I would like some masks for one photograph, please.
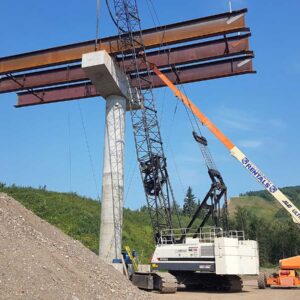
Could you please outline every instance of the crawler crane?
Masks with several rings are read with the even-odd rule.
[[[161,73],[157,67],[153,64],[150,65],[156,75],[166,84],[183,103],[187,107],[192,111],[194,115],[198,117],[202,125],[206,126],[230,151],[231,154],[258,180],[267,190],[286,210],[292,217],[293,220],[299,227],[300,223],[300,211],[252,162],[205,116],[193,103],[190,99],[179,90],[175,86],[165,75]],[[298,270],[300,267],[300,256],[291,257],[280,260],[280,266],[279,271],[268,277],[263,273],[259,274],[258,279],[258,286],[261,290],[267,287],[278,288],[295,288],[300,287],[300,280]]]
[[[134,68],[137,85],[137,89],[131,89],[131,106],[141,106],[138,110],[131,109],[131,117],[134,133],[137,156],[155,239],[157,245],[152,258],[152,266],[155,272],[146,273],[136,272],[132,275],[132,282],[139,287],[145,289],[154,289],[169,293],[176,292],[178,283],[182,283],[189,287],[209,288],[215,290],[240,291],[242,287],[242,282],[239,275],[250,274],[258,274],[258,249],[256,241],[245,240],[243,232],[227,231],[226,218],[222,218],[223,224],[221,224],[220,208],[221,198],[226,202],[226,187],[220,173],[216,168],[207,147],[207,140],[196,132],[192,134],[199,145],[207,167],[209,176],[212,182],[211,187],[199,206],[186,228],[182,228],[180,220],[174,209],[175,200],[167,169],[167,162],[164,152],[157,115],[155,102],[152,91],[152,70],[147,58],[147,54],[145,50],[136,0],[114,0],[112,8],[107,0],[110,15],[118,29],[120,49],[127,49],[119,55],[123,62],[123,71],[127,73],[127,68]],[[174,228],[174,217],[178,219],[179,229]],[[209,218],[214,226],[206,227]],[[143,76],[139,75],[141,69],[145,70]],[[144,88],[145,81],[149,87]],[[140,34],[132,34],[136,31]],[[158,272],[162,270],[169,272]]]

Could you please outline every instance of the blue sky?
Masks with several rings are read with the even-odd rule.
[[[188,95],[264,172],[277,186],[300,185],[299,171],[300,167],[299,153],[300,149],[299,117],[300,107],[300,47],[298,18],[300,7],[300,0],[282,1],[278,0],[260,1],[232,0],[233,9],[248,8],[247,23],[252,32],[251,47],[255,53],[254,66],[258,73],[254,75],[247,75],[185,85]],[[13,93],[0,95],[0,182],[28,186],[47,185],[47,189],[59,191],[72,191],[95,198],[101,190],[101,178],[103,153],[104,113],[105,105],[103,99],[92,99],[18,109],[13,108],[17,97]],[[8,1],[2,0],[0,4],[1,47],[0,56],[4,56],[87,40],[95,38],[96,0]],[[165,142],[171,180],[173,184],[177,201],[181,204],[189,184],[200,199],[210,187],[200,152],[191,135],[191,128],[184,109],[180,104],[175,115],[176,100],[165,87],[155,92],[158,106],[163,138]],[[160,23],[165,24],[228,11],[228,0],[200,1],[196,0],[152,0],[156,8]],[[246,191],[261,189],[260,185],[252,178],[214,137],[204,129],[204,133],[208,140],[217,165],[222,173],[227,184],[230,197]],[[126,150],[125,207],[138,208],[146,203],[137,167],[130,119],[127,115]],[[107,10],[102,0],[100,28],[100,36],[116,35],[116,29],[108,17]],[[144,28],[153,26],[146,0],[138,0]],[[83,127],[85,127],[92,163],[89,157]]]

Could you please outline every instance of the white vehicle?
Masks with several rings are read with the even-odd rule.
[[[162,232],[161,237],[161,242],[157,245],[151,262],[153,269],[166,270],[171,274],[175,276],[178,282],[186,285],[186,287],[211,289],[216,290],[241,291],[242,287],[242,283],[240,275],[257,275],[259,272],[259,259],[257,242],[253,240],[246,240],[243,231],[232,231],[224,232],[221,228],[211,227],[204,227],[195,233],[184,229],[173,230],[170,232]],[[175,242],[183,240],[178,243]]]

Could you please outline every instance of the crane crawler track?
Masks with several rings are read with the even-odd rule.
[[[213,273],[184,272],[176,271],[171,273],[176,277],[179,284],[184,284],[187,289],[195,290],[222,291],[232,293],[237,292],[241,292],[243,288],[243,284],[242,280],[239,276],[235,275],[220,275]]]
[[[178,283],[176,277],[166,272],[156,272],[155,274],[156,278],[159,282],[158,286],[158,290],[162,293],[176,293],[177,291]]]

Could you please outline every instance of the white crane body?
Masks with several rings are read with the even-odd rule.
[[[157,245],[151,261],[153,269],[167,270],[176,274],[180,271],[191,271],[199,273],[209,273],[219,275],[255,275],[259,273],[259,262],[258,245],[256,241],[252,240],[246,240],[243,231],[232,231],[224,232],[221,228],[211,227],[203,227],[200,232],[189,232],[181,243],[172,242],[179,239],[184,232],[184,229],[175,229],[171,232],[161,233],[161,241]]]

